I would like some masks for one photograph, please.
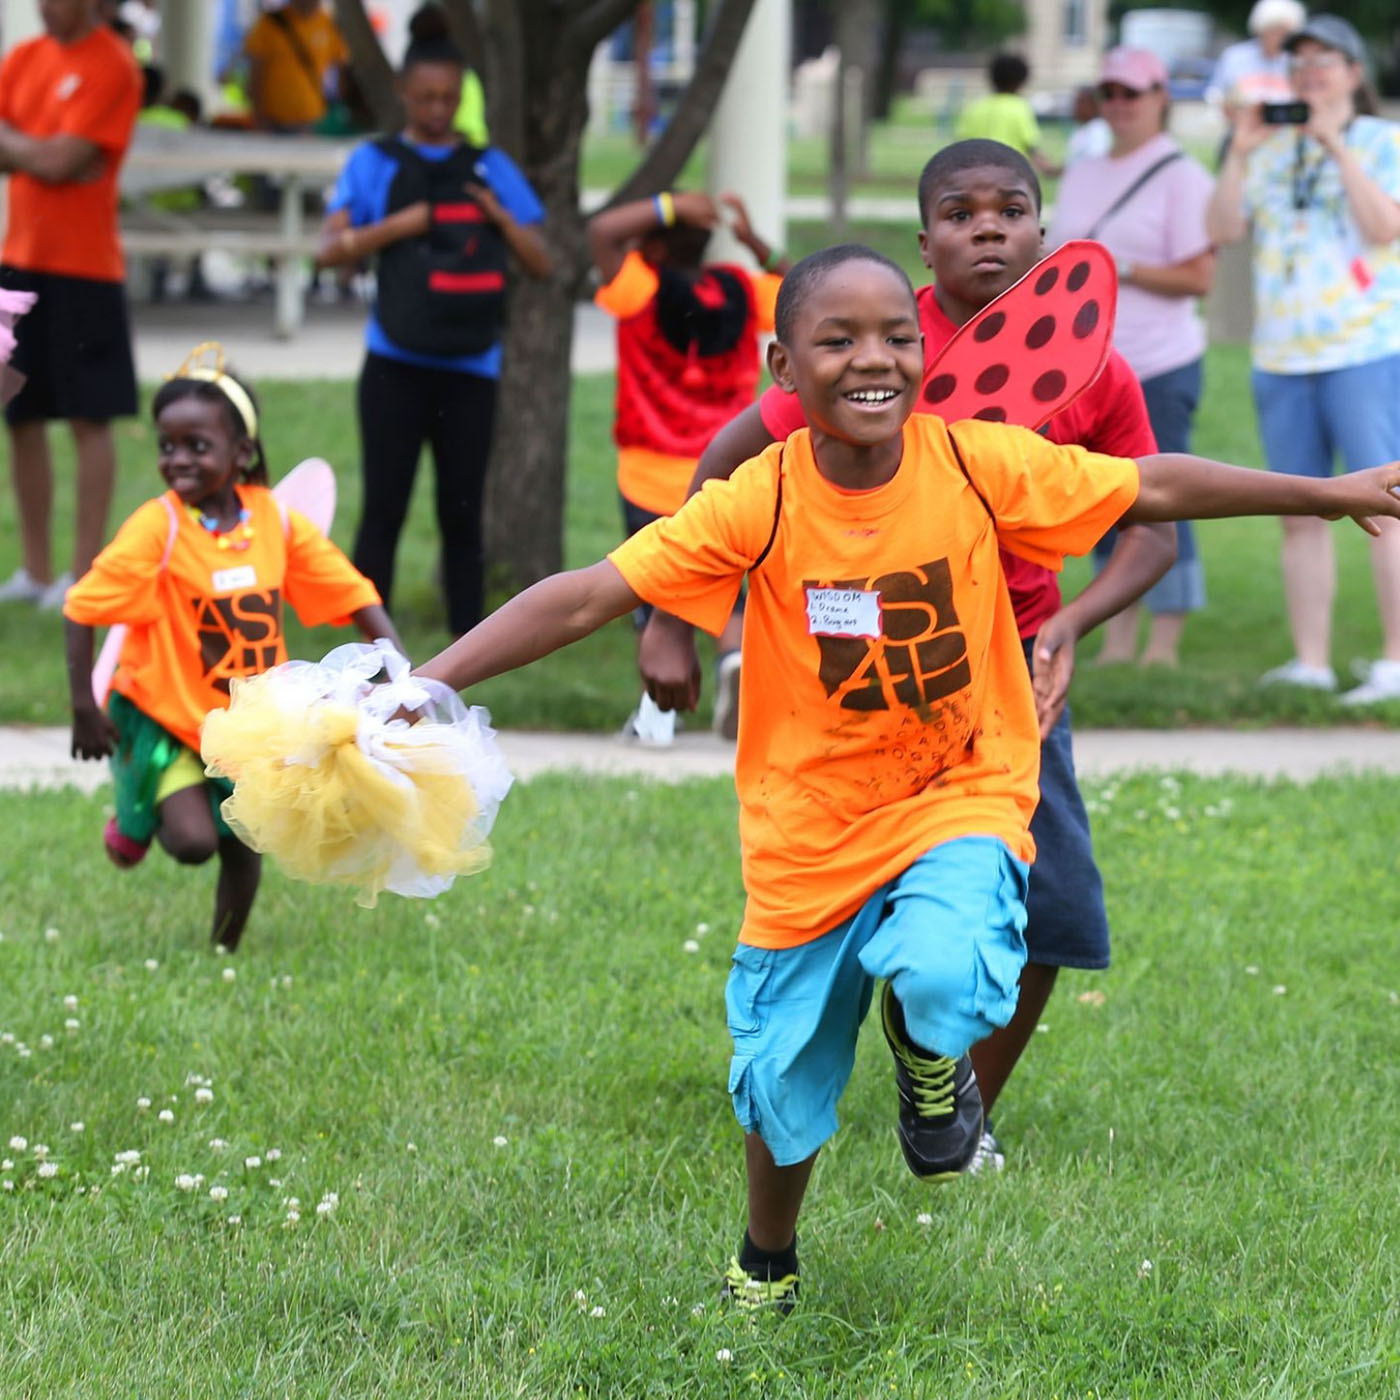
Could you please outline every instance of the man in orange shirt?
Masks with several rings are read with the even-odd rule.
[[[283,132],[305,131],[323,118],[327,109],[327,83],[349,59],[348,48],[333,19],[319,0],[290,0],[280,8],[263,14],[248,31],[243,47],[251,66],[249,96],[257,125]]]
[[[84,573],[104,541],[116,464],[109,420],[136,413],[137,396],[124,289],[124,268],[118,230],[118,169],[131,137],[141,98],[141,77],[129,50],[100,20],[98,0],[39,0],[45,34],[15,47],[0,64],[0,172],[10,174],[8,223],[0,262],[0,285],[37,293],[37,303],[16,327],[17,344],[12,362],[27,380],[6,409],[22,545],[22,566],[0,589],[0,601],[29,601],[57,609],[72,578]],[[77,518],[71,572],[54,577],[50,548],[52,473],[45,423],[56,418],[70,423],[77,455]]]

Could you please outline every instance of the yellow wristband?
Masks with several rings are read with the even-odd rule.
[[[668,228],[674,226],[677,222],[675,206],[673,195],[669,192],[661,192],[655,198],[657,211],[663,226]]]

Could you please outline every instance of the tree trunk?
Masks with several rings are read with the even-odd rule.
[[[586,86],[591,49],[566,43],[567,14],[548,0],[495,0],[487,42],[497,45],[500,58],[516,53],[520,64],[513,88],[520,95],[521,149],[514,154],[545,208],[544,234],[555,263],[551,276],[541,283],[518,277],[511,287],[485,518],[486,551],[491,589],[514,592],[562,567],[564,482],[568,451],[568,424],[574,308],[587,267],[585,227],[579,208],[579,166],[582,136],[587,117]]]
[[[352,69],[361,93],[374,118],[377,128],[382,131],[397,131],[403,122],[403,114],[397,91],[395,76],[369,20],[362,0],[334,0],[335,19],[350,51]]]
[[[898,79],[899,56],[907,26],[907,16],[904,4],[899,0],[887,0],[880,42],[880,51],[870,107],[871,118],[876,122],[889,119]]]
[[[879,35],[885,16],[885,0],[842,0],[837,7],[836,41],[841,53],[842,67],[847,74],[858,69],[861,95],[856,120],[847,124],[845,136],[847,170],[851,179],[858,180],[868,177],[868,129],[873,102],[880,56]],[[839,84],[835,102],[843,105],[846,101],[845,90]]]

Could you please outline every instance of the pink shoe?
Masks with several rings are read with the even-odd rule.
[[[115,818],[110,818],[104,829],[103,836],[104,846],[110,859],[121,868],[129,868],[139,863],[145,856],[149,848],[149,844],[143,844],[122,833]]]

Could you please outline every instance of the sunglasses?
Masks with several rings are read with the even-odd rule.
[[[1133,101],[1142,98],[1145,94],[1145,90],[1137,90],[1113,83],[1100,84],[1097,90],[1097,95],[1100,101]]]
[[[1342,54],[1335,51],[1290,57],[1288,65],[1292,71],[1308,70],[1322,70],[1335,67],[1347,61]]]

